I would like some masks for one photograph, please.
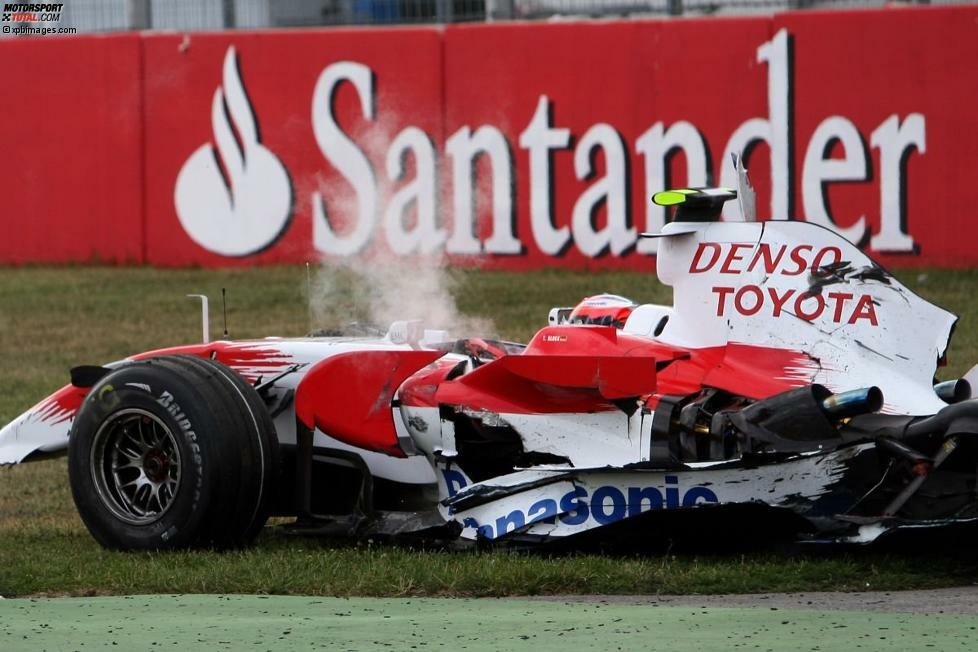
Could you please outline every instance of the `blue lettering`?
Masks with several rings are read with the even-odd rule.
[[[657,488],[651,487],[642,488],[630,487],[628,490],[628,516],[636,516],[644,511],[662,509],[663,505],[663,498],[661,493]],[[643,501],[648,500],[648,509],[644,508]]]
[[[666,504],[668,508],[678,508],[680,505],[678,485],[678,478],[675,476],[665,476],[666,490]]]
[[[592,497],[591,508],[594,519],[601,524],[607,524],[620,520],[625,517],[626,505],[625,498],[621,491],[617,488],[612,486],[604,486],[595,490]],[[606,511],[607,506],[606,499],[611,499],[610,512]]]
[[[522,511],[516,509],[508,515],[497,518],[496,523],[496,536],[501,536],[507,534],[508,532],[517,530],[525,526],[525,517]]]
[[[687,491],[683,499],[683,507],[693,506],[699,503],[701,498],[703,503],[720,503],[717,495],[711,490],[702,486],[696,486]]]
[[[467,486],[467,482],[465,476],[458,471],[447,469],[442,469],[442,473],[446,484],[446,489],[449,497],[453,497],[461,490]]]
[[[587,491],[582,487],[575,487],[574,491],[569,492],[562,497],[560,501],[560,509],[562,513],[559,518],[563,524],[570,525],[578,525],[583,523],[589,518],[589,510],[587,504],[584,500],[588,497]]]
[[[536,502],[530,508],[528,512],[528,522],[533,523],[538,522],[555,523],[557,514],[557,503],[552,499],[547,498]]]
[[[562,524],[569,526],[583,525],[592,517],[599,525],[605,525],[652,510],[667,508],[689,507],[709,503],[718,504],[720,500],[714,491],[704,486],[694,486],[681,495],[677,476],[665,476],[665,492],[656,487],[631,487],[623,488],[607,485],[596,488],[590,498],[587,490],[580,485],[563,495],[558,502],[551,498],[543,498],[533,503],[527,510],[517,509],[496,518],[494,524],[479,525],[478,520],[467,516],[462,523],[466,528],[476,528],[478,538],[492,539],[506,535],[536,523],[556,523],[558,518]],[[463,474],[455,471],[443,470],[446,484],[453,495],[466,486],[467,482]]]

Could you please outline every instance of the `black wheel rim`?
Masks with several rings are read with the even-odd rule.
[[[113,413],[100,426],[94,438],[90,464],[91,475],[101,501],[118,519],[133,525],[147,525],[156,521],[172,506],[180,487],[181,467],[180,452],[176,437],[170,427],[154,414],[138,408],[130,408]]]

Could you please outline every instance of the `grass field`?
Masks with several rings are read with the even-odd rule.
[[[583,555],[554,558],[501,552],[459,553],[415,551],[394,547],[292,538],[274,531],[265,532],[254,549],[231,553],[125,554],[102,551],[91,539],[75,513],[67,483],[64,458],[0,470],[0,595],[244,592],[331,595],[499,595],[582,593],[677,593],[889,589],[965,584],[978,580],[978,555],[955,559],[843,554],[830,556],[773,554],[727,557],[669,555],[640,558],[611,558]],[[213,271],[86,267],[32,268],[0,269],[0,426],[65,382],[71,365],[112,361],[134,352],[200,339],[199,310],[184,294],[202,292],[218,298],[222,287],[229,288],[229,325],[233,338],[302,335],[313,326],[327,326],[367,316],[363,286],[347,273],[315,275],[313,293],[320,296],[330,287],[310,319],[306,270],[299,267]],[[463,315],[491,317],[499,336],[523,341],[545,322],[548,307],[572,304],[585,295],[607,290],[645,301],[668,301],[671,293],[650,274],[540,272],[529,274],[472,271],[451,273],[446,283]],[[929,270],[904,273],[901,278],[924,297],[962,315],[942,378],[960,375],[978,360],[978,310],[972,297],[978,286],[978,272]],[[219,307],[212,308],[212,334],[220,333]]]

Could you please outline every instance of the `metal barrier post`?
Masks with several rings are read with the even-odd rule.
[[[515,0],[486,0],[485,10],[487,22],[495,20],[509,20],[513,19],[515,13],[514,8]]]
[[[129,9],[128,18],[129,28],[135,30],[142,30],[152,28],[151,11],[151,0],[129,0],[128,5]]]
[[[227,29],[236,27],[235,0],[222,0],[222,10],[223,26]]]
[[[453,16],[453,11],[452,0],[436,0],[436,20],[440,23],[448,23],[452,22]]]
[[[353,0],[341,0],[340,5],[340,10],[341,22],[343,24],[352,24],[354,15]]]

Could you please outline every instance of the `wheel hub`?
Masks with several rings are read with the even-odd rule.
[[[149,451],[144,455],[143,462],[143,469],[146,475],[151,482],[159,484],[167,480],[169,473],[169,457],[161,450],[154,448]]]
[[[159,417],[143,409],[129,408],[110,415],[101,425],[94,438],[91,460],[91,472],[99,496],[105,506],[118,518],[133,525],[147,525],[159,519],[171,506],[180,487],[181,461],[177,438],[172,429]]]

